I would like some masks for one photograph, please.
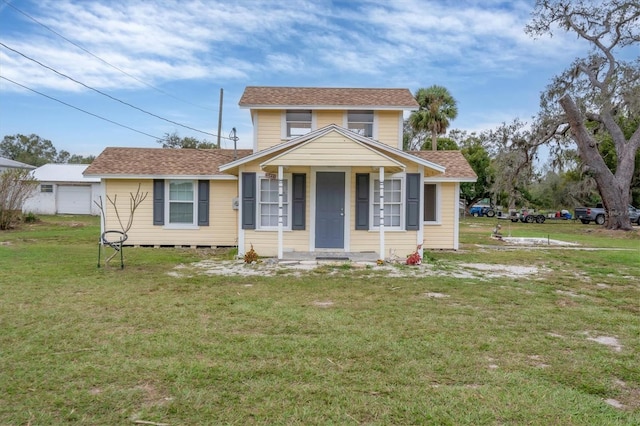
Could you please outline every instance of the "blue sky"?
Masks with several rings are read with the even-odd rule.
[[[214,141],[217,130],[220,88],[224,89],[222,136],[228,136],[233,127],[237,128],[240,149],[253,146],[249,112],[237,106],[245,86],[398,87],[414,90],[435,84],[447,87],[457,100],[459,113],[450,128],[479,132],[518,118],[528,122],[538,110],[540,91],[577,56],[584,56],[589,46],[574,37],[562,34],[536,40],[523,33],[535,1],[476,1],[386,0],[354,1],[252,0],[148,1],[126,0],[0,0],[0,87],[0,136],[33,133],[52,141],[55,147],[73,154],[98,155],[106,146],[159,147],[155,138],[170,132]],[[83,110],[120,124],[114,124],[77,110]],[[51,68],[80,82],[83,86],[50,70]],[[224,138],[221,146],[231,148],[233,144]],[[51,97],[39,95],[14,83]]]

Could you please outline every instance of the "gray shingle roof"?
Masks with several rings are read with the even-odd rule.
[[[388,88],[333,88],[311,87],[281,87],[247,86],[239,102],[240,107],[293,107],[297,106],[302,107],[367,107],[373,109],[395,108],[404,109],[415,109],[419,106],[411,93],[408,89]]]
[[[234,157],[234,151],[230,149],[181,149],[108,147],[100,154],[85,171],[84,175],[116,175],[157,176],[178,176],[182,175],[199,176],[227,175],[219,171],[220,165],[233,161]],[[251,154],[253,150],[237,150],[238,158]]]
[[[153,148],[133,148],[111,147],[104,150],[85,170],[84,175],[111,176],[179,176],[183,175],[194,176],[223,176],[228,174],[219,171],[219,166],[234,161],[234,151],[229,149],[175,149]],[[437,177],[457,179],[477,179],[475,173],[460,151],[410,151],[409,154],[445,167],[446,171]],[[243,149],[237,151],[237,158],[242,158],[252,154],[252,150]]]
[[[451,151],[443,150],[445,151],[410,151],[409,153],[423,159],[446,167],[446,172],[442,175],[438,175],[438,177],[448,178],[477,179],[477,175],[471,167],[466,159],[460,151],[449,150]]]

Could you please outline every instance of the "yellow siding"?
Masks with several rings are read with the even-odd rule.
[[[454,249],[454,236],[455,216],[458,212],[458,208],[455,204],[455,183],[441,183],[440,186],[441,195],[440,200],[440,214],[441,220],[439,225],[424,225],[424,248],[429,249]]]
[[[258,149],[262,150],[283,142],[282,136],[283,132],[282,127],[282,110],[257,110],[257,125]],[[377,111],[377,140],[397,149],[401,132],[400,126],[402,111]],[[314,130],[319,129],[331,124],[335,124],[344,128],[344,111],[340,110],[318,110],[314,111],[315,117],[315,125]]]
[[[359,164],[377,167],[381,166],[398,167],[396,163],[372,150],[365,147],[343,136],[336,132],[331,132],[318,140],[312,141],[299,147],[276,159],[269,161],[269,165],[299,165],[322,166],[328,165],[345,167],[353,165],[356,161]]]
[[[105,185],[106,194],[113,200],[115,200],[120,217],[125,227],[130,217],[129,201],[131,192],[135,194],[139,183],[141,194],[147,194],[146,198],[135,212],[132,226],[128,233],[127,244],[136,245],[174,245],[197,246],[228,246],[236,244],[237,236],[237,211],[232,209],[232,198],[236,196],[237,181],[211,181],[210,188],[209,226],[201,226],[197,229],[168,229],[163,226],[153,226],[153,180],[106,180]],[[104,200],[106,215],[106,230],[121,230],[114,208],[108,201]]]
[[[377,111],[378,121],[378,130],[377,139],[381,142],[398,149],[400,130],[400,117],[403,113],[400,111]]]
[[[358,252],[363,252],[370,251],[379,252],[380,244],[380,233],[376,230],[355,230],[355,173],[371,173],[371,168],[353,168],[352,171],[350,191],[352,195],[349,201],[351,214],[349,227],[350,231],[350,246],[349,251]],[[384,259],[394,255],[404,258],[416,249],[417,231],[394,231],[385,231],[385,248]]]
[[[258,118],[257,122],[258,126],[257,136],[258,140],[258,150],[263,150],[282,142],[282,111],[278,110],[260,110],[257,112]]]
[[[278,236],[277,231],[245,230],[245,254],[252,246],[259,256],[273,257],[277,256],[278,249],[277,245],[278,241]],[[307,229],[302,231],[283,231],[283,249],[285,253],[290,251],[309,252],[309,223],[307,223]]]
[[[428,249],[454,249],[454,237],[455,215],[457,211],[455,204],[455,183],[440,183],[440,223],[436,225],[423,225],[424,235],[423,248]],[[371,173],[371,167],[351,167],[351,186],[348,191],[351,194],[348,199],[350,214],[350,222],[345,232],[349,232],[349,246],[344,250],[354,252],[379,252],[379,231],[363,230],[355,230],[355,173]],[[300,251],[305,252],[313,250],[309,245],[310,231],[312,226],[310,209],[311,179],[310,169],[306,167],[294,167],[286,171],[290,173],[307,173],[306,226],[305,231],[283,231],[283,246],[285,254],[289,251]],[[418,231],[395,231],[387,230],[385,234],[385,258],[396,256],[402,259],[416,250]],[[245,252],[249,250],[252,243],[255,250],[262,256],[277,256],[278,231],[245,230]],[[255,164],[248,170],[260,171]],[[417,172],[417,167],[412,166],[408,172]]]
[[[304,173],[307,175],[306,180],[306,221],[305,230],[283,230],[283,248],[285,252],[290,251],[295,251],[310,252],[309,243],[311,223],[310,224],[311,182],[311,175],[310,168],[306,167],[292,167],[287,169],[287,174],[292,173]],[[278,246],[278,234],[277,230],[244,230],[245,236],[245,243],[244,252],[250,250],[252,244],[256,252],[261,256],[269,256],[273,257],[277,256]],[[243,171],[250,172],[261,172],[258,164],[254,162],[245,167]]]
[[[316,112],[316,124],[318,129],[325,127],[329,125],[334,124],[339,126],[344,127],[344,111],[338,111],[340,110],[332,111],[326,111],[322,110]]]

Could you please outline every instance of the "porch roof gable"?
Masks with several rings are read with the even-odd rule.
[[[267,171],[271,171],[278,166],[324,166],[328,165],[341,167],[354,166],[384,167],[391,172],[399,172],[405,169],[405,165],[398,161],[393,159],[377,150],[334,129],[330,130],[291,148],[260,164],[261,168]]]
[[[411,154],[361,135],[334,124],[329,125],[293,139],[284,143],[276,145],[248,156],[220,166],[220,171],[232,173],[234,169],[249,162],[273,156],[279,156],[293,148],[311,141],[316,140],[329,133],[334,132],[360,145],[376,152],[381,156],[388,158],[396,164],[403,164],[396,160],[392,160],[387,154],[391,154],[402,159],[418,164],[431,169],[438,173],[444,173],[446,168],[438,164]],[[334,165],[337,155],[333,155],[330,163],[324,165]],[[348,165],[354,165],[352,157]],[[306,165],[311,165],[308,160]],[[263,160],[263,164],[269,162]]]

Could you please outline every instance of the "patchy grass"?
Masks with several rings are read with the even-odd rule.
[[[582,247],[616,249],[588,251],[562,248],[506,249],[488,237],[496,221],[477,219],[461,222],[462,249],[458,252],[434,251],[426,256],[434,276],[394,277],[349,265],[329,266],[295,276],[223,276],[200,273],[190,265],[210,257],[208,250],[125,248],[125,267],[96,268],[98,219],[42,217],[42,221],[0,235],[0,424],[132,424],[136,419],[173,425],[188,424],[598,424],[640,424],[640,261],[639,235],[601,232],[594,226],[570,223],[512,224],[513,236],[537,236],[549,232],[551,238],[579,242]],[[459,278],[454,275],[462,262],[544,268],[544,275],[487,278],[488,271]],[[189,274],[174,274],[188,268]]]

